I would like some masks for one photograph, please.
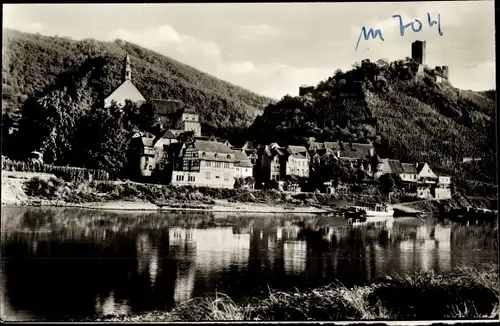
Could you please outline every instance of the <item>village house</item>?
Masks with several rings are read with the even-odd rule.
[[[451,190],[450,185],[451,187],[451,177],[446,175],[438,175],[438,183],[435,189],[434,190],[434,197],[437,199],[449,199],[452,197]]]
[[[367,172],[368,173],[372,173],[371,163],[373,159],[377,157],[373,144],[352,143],[334,142],[311,142],[310,141],[308,151],[314,155],[319,151],[325,151],[323,155],[327,153],[326,151],[328,148],[328,155],[334,154],[341,164],[353,168],[358,168]]]
[[[235,169],[234,171],[235,156],[234,151],[227,146],[221,143],[203,140],[195,140],[192,142],[184,145],[178,155],[178,161],[173,170],[171,183],[174,185],[191,185],[201,187],[233,188],[235,180],[234,177]]]
[[[293,146],[289,145],[286,149],[285,155],[286,159],[284,167],[285,175],[288,176],[294,176],[308,178],[309,176],[309,166],[310,158],[309,154],[304,146]]]
[[[418,162],[416,166],[417,170],[417,180],[420,182],[431,184],[436,183],[437,179],[437,175],[433,172],[428,163],[422,162],[419,163]]]
[[[224,144],[230,148],[233,148],[233,146],[227,139],[223,139],[213,135],[208,138],[209,142],[210,141],[223,143]]]
[[[155,168],[156,162],[155,157],[154,138],[150,137],[144,137],[141,133],[137,133],[132,136],[130,147],[130,153],[129,160],[132,177],[139,180],[143,180],[151,177]]]
[[[373,176],[377,179],[381,176],[385,174],[398,175],[404,174],[405,173],[402,165],[400,161],[399,160],[384,158],[386,159],[379,159],[377,164],[377,168]]]
[[[243,150],[233,149],[235,156],[235,160],[234,164],[235,172],[234,177],[237,178],[242,178],[244,179],[249,177],[253,177],[253,165],[250,160],[250,159]]]
[[[404,182],[411,182],[413,183],[418,181],[418,174],[417,167],[415,164],[411,163],[401,163],[401,165],[403,172],[399,173],[400,179]]]
[[[188,106],[181,101],[169,99],[166,100],[162,99],[152,99],[147,102],[150,103],[155,114],[161,124],[162,129],[178,130],[183,131],[193,131],[194,136],[201,136],[201,126],[199,120],[199,116],[194,109]]]
[[[282,180],[281,166],[285,156],[286,149],[282,147],[276,143],[272,143],[272,144],[264,146],[260,148],[259,163],[256,169],[259,169],[258,178],[259,183],[266,183],[271,180],[274,180],[278,182]]]

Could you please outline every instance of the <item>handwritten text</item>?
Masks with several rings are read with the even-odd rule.
[[[415,19],[409,23],[405,23],[401,15],[396,14],[391,16],[399,21],[399,25],[400,35],[404,36],[407,29],[411,28],[412,31],[416,33],[420,32],[423,28],[424,24],[421,20]],[[366,40],[375,39],[378,37],[381,41],[385,41],[382,30],[381,29],[371,28],[367,29],[364,25],[361,29],[357,42],[355,50],[357,50],[360,42],[363,37],[365,41]],[[430,13],[427,13],[427,22],[430,27],[437,25],[437,29],[440,36],[444,36],[441,27],[441,19],[440,14],[437,14],[437,20],[433,20]]]

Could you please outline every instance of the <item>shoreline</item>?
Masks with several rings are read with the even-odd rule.
[[[259,204],[255,205],[251,205],[243,203],[233,203],[220,201],[221,203],[214,205],[200,205],[200,207],[189,207],[161,206],[149,202],[133,201],[110,201],[79,203],[74,203],[54,200],[36,199],[31,198],[25,202],[4,202],[2,199],[2,206],[27,207],[47,207],[88,209],[93,210],[113,211],[134,212],[203,212],[226,213],[263,214],[312,214],[316,215],[332,213],[334,209],[318,208],[310,206],[298,207],[285,207],[281,205]]]

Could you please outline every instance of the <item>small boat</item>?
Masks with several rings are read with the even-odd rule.
[[[392,205],[386,204],[376,204],[372,207],[366,206],[352,206],[347,208],[345,215],[345,217],[349,219],[358,220],[362,222],[378,222],[388,220],[394,218],[394,210]]]

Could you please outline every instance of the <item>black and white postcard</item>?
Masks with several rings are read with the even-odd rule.
[[[226,3],[3,4],[2,56],[1,319],[5,322],[100,322],[305,321],[356,322],[384,321],[436,323],[442,321],[498,320],[500,311],[497,188],[495,46],[494,1],[437,1],[433,2]]]

